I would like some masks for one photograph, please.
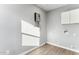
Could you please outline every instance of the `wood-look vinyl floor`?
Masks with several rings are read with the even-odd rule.
[[[79,55],[79,53],[73,52],[59,47],[54,46],[47,44],[43,45],[43,46],[38,48],[27,54],[28,55]]]

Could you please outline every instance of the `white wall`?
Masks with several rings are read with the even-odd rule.
[[[35,5],[29,5],[25,4],[27,5],[0,5],[0,54],[5,54],[5,52],[10,51],[10,54],[18,54],[28,50],[34,47],[35,46],[27,46],[23,47],[22,45],[21,30],[21,19],[26,21],[34,25],[34,17],[33,19],[34,15],[34,12],[37,12],[41,14],[41,33],[40,44],[44,43],[45,41],[46,43],[46,32],[45,17],[45,12],[39,8],[34,6]]]
[[[48,15],[47,20],[47,41],[57,44],[58,44],[65,47],[75,49],[75,50],[79,50],[79,24],[75,24],[63,25],[61,23],[61,12],[66,11],[68,11],[74,9],[79,8],[79,5],[75,4],[77,5],[67,5],[67,6],[56,9],[49,12],[48,11],[47,17]],[[64,34],[64,30],[68,30],[69,34],[68,35]],[[76,35],[76,36],[75,37],[75,35]]]

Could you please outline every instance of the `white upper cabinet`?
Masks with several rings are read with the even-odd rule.
[[[75,9],[75,10],[68,11],[66,12],[62,12],[61,15],[61,24],[68,24],[79,23],[79,9]]]
[[[70,11],[70,23],[79,23],[79,9],[74,10]]]
[[[69,12],[63,12],[61,15],[61,24],[69,24]]]

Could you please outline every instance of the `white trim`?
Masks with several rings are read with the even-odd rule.
[[[79,53],[79,51],[77,50],[66,47],[56,44],[51,42],[46,42],[49,44],[55,46],[62,48],[73,51],[74,52],[75,52]]]
[[[17,55],[24,55],[40,47],[46,44],[44,43],[41,44],[41,45],[28,50],[28,51],[23,52]]]
[[[38,47],[40,47],[46,44],[47,43],[43,43]]]
[[[51,42],[46,42],[49,44],[55,46],[62,48],[73,51],[74,52],[75,52],[79,53],[79,51],[77,50],[66,47],[56,44]],[[44,43],[43,42],[40,46],[32,48],[33,49],[30,49],[27,51],[21,53],[18,55],[24,55],[40,47],[46,44]]]

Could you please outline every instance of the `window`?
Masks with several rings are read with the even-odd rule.
[[[40,28],[36,27],[33,25],[23,20],[21,22],[21,26],[22,38],[22,45],[25,46],[38,46],[39,45],[40,35]]]

